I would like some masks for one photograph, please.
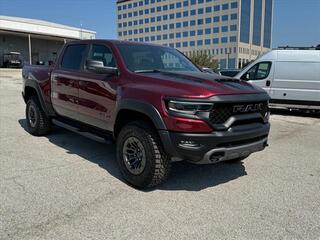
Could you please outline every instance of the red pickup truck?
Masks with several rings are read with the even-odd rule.
[[[251,85],[244,81],[212,74],[204,73],[180,52],[172,48],[157,45],[111,40],[83,40],[66,43],[55,64],[49,67],[37,66],[24,66],[22,73],[24,81],[22,96],[26,104],[27,131],[36,136],[50,133],[52,123],[89,136],[116,142],[116,156],[121,173],[127,182],[137,188],[153,187],[167,179],[172,161],[186,160],[196,164],[216,163],[222,161],[238,161],[248,157],[251,153],[263,150],[266,146],[270,127],[269,123],[268,94],[261,89]]]

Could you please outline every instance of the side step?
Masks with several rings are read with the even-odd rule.
[[[103,143],[111,144],[112,142],[112,140],[105,138],[102,137],[90,132],[86,131],[85,131],[80,128],[75,127],[63,122],[59,121],[55,119],[52,119],[52,122],[53,124],[68,130],[83,136],[91,139],[98,142]]]

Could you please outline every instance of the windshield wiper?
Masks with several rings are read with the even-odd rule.
[[[163,71],[156,69],[150,69],[148,70],[136,70],[133,72],[138,73],[159,73]]]

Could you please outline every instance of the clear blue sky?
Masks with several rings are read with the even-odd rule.
[[[97,38],[116,38],[116,0],[53,0],[49,1],[45,0],[0,0],[0,15],[14,16],[41,19],[77,27],[84,26],[82,27],[97,31]],[[320,44],[320,0],[274,0],[275,5],[274,8],[273,43],[274,47],[281,45],[292,45],[307,46]]]

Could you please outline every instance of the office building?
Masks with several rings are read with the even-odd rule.
[[[117,14],[118,38],[124,40],[148,42],[170,46],[178,49],[189,56],[196,52],[206,53],[214,56],[220,63],[220,68],[240,68],[246,63],[267,51],[271,48],[272,36],[273,0],[118,0],[117,5]]]

